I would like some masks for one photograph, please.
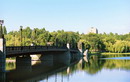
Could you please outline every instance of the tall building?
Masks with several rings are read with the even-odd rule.
[[[98,34],[98,32],[97,28],[91,27],[88,32],[89,33],[94,33]]]

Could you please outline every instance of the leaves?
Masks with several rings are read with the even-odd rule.
[[[114,33],[106,34],[107,33],[101,34],[95,34],[91,33],[89,34],[85,34],[87,35],[83,34],[81,36],[81,40],[79,41],[83,41],[86,45],[87,50],[88,49],[88,45],[90,45],[90,51],[105,51],[118,53],[127,52],[130,50],[130,41],[129,43],[130,39],[130,34],[120,35],[116,34],[118,33],[112,34]]]
[[[12,31],[8,33],[7,34],[6,28],[4,25],[3,29],[4,35],[5,33],[6,45],[9,46],[20,46],[21,44],[24,46],[28,46],[32,44],[30,43],[34,43],[36,45],[47,45],[48,42],[53,43],[53,45],[58,46],[66,46],[67,43],[70,43],[70,47],[73,48],[77,48],[77,44],[78,42],[82,42],[83,43],[85,48],[90,50],[91,51],[101,51],[114,52],[119,53],[126,52],[130,51],[130,34],[120,35],[116,33],[115,34],[113,33],[105,34],[107,33],[100,34],[96,34],[92,33],[88,34],[80,34],[77,32],[67,31],[61,30],[50,32],[45,30],[47,29],[43,28],[40,28],[42,29],[36,28],[32,29],[29,27],[24,28],[26,29],[22,29],[22,44],[21,42],[21,34],[20,30],[18,31]]]
[[[53,32],[46,31],[46,29],[44,28],[40,29],[36,28],[32,29],[34,30],[30,29],[30,27],[26,27],[28,28],[22,29],[22,45],[24,46],[28,46],[32,44],[30,43],[34,43],[36,45],[47,45],[47,42],[51,42],[55,44],[52,45],[61,46],[66,46],[67,43],[69,43],[72,45],[70,46],[75,48],[78,46],[76,45],[80,38],[79,37],[79,33],[77,32],[66,32],[63,30],[58,30],[56,33],[55,31]],[[20,46],[21,44],[20,40],[21,36],[20,31],[12,31],[8,33],[5,38],[6,38],[7,44],[5,45],[10,46]]]

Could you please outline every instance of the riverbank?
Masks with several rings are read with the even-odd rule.
[[[104,52],[99,54],[104,55],[116,55],[114,54],[121,55],[130,55],[130,53],[112,53]]]
[[[87,54],[94,55],[130,55],[130,52],[126,53],[117,53],[105,52],[90,52]]]

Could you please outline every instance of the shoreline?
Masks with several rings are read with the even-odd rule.
[[[130,55],[130,53],[110,53],[109,53],[104,52],[99,54],[103,55]]]
[[[117,53],[105,52],[92,52],[87,54],[94,55],[94,54],[97,55],[95,54],[104,55],[130,55],[130,52],[126,53]]]

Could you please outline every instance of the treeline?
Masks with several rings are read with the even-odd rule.
[[[72,31],[67,32],[63,30],[61,30],[50,32],[48,31],[44,28],[40,29],[36,28],[32,29],[29,27],[27,27],[21,30],[17,31],[12,31],[8,33],[7,34],[6,27],[4,27],[4,32],[6,41],[6,45],[9,46],[29,46],[33,43],[35,45],[49,45],[47,44],[58,46],[64,46],[68,43],[70,43],[72,48],[77,48],[77,44],[78,42],[82,42],[84,43],[84,47],[90,51],[94,51],[107,52],[112,52],[119,53],[126,52],[130,51],[130,34],[120,35],[116,33],[115,34],[113,33],[105,34],[107,33],[99,34],[92,34],[94,33],[86,34],[80,34],[77,32],[70,32]],[[22,38],[21,35],[21,31],[22,33]]]
[[[85,43],[85,47],[91,51],[97,51],[106,52],[110,52],[119,53],[126,52],[130,51],[130,33],[128,34],[122,35],[116,34],[118,33],[114,34],[113,33],[105,34],[107,33],[99,34],[95,34],[91,33],[89,34],[82,34],[81,37],[80,41],[84,42]]]
[[[18,31],[13,31],[9,32],[6,36],[5,34],[6,41],[6,45],[9,46],[29,46],[33,43],[35,45],[52,45],[62,47],[62,46],[66,46],[67,42],[68,43],[72,44],[70,46],[73,48],[77,48],[77,41],[78,43],[80,39],[79,34],[78,32],[65,32],[64,30],[60,30],[51,32],[45,30],[47,29],[44,28],[40,29],[36,28],[32,29],[29,27],[26,28]],[[22,38],[21,36],[22,34]]]

